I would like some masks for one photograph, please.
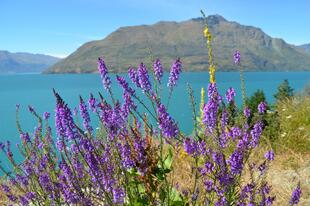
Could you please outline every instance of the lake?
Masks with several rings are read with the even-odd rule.
[[[68,103],[70,107],[74,107],[78,105],[78,96],[81,95],[84,99],[88,99],[90,92],[94,93],[97,98],[98,91],[105,93],[99,75],[95,74],[68,74],[52,75],[30,74],[24,74],[22,75],[0,75],[0,141],[3,142],[7,140],[11,141],[13,145],[19,142],[19,137],[15,124],[15,105],[20,103],[20,121],[24,130],[32,131],[36,124],[35,118],[28,112],[27,105],[32,105],[40,115],[45,111],[53,113],[55,106],[55,99],[52,92],[53,88],[60,93],[64,100]],[[207,88],[209,77],[208,72],[192,73],[182,73],[180,79],[172,97],[169,110],[173,117],[179,122],[179,126],[188,133],[192,130],[191,117],[191,110],[189,100],[189,96],[187,93],[187,82],[192,86],[197,97],[197,101],[199,104],[200,88],[203,87]],[[291,86],[297,91],[302,90],[305,86],[310,84],[310,72],[247,72],[245,75],[246,91],[248,96],[254,93],[257,89],[261,89],[265,92],[268,102],[274,102],[273,94],[276,93],[278,85],[285,79],[288,79]],[[225,94],[225,91],[231,86],[235,88],[237,92],[237,103],[241,103],[240,81],[238,72],[216,72],[217,84],[221,94]],[[113,87],[113,91],[117,97],[121,97],[121,90],[117,87]],[[165,82],[164,87],[166,87],[167,73],[163,82]],[[55,123],[51,122],[52,126]]]

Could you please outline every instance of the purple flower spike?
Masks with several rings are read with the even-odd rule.
[[[247,107],[246,107],[243,112],[243,113],[246,118],[249,118],[251,114],[251,110]]]
[[[265,158],[270,161],[274,160],[274,152],[271,150],[265,153]]]
[[[267,104],[265,102],[261,102],[258,106],[258,112],[261,114],[265,113],[267,108]]]
[[[139,84],[141,88],[144,93],[149,92],[151,89],[151,83],[149,79],[149,75],[146,67],[142,62],[139,66],[138,70],[137,71],[138,78],[139,80]]]
[[[302,192],[300,187],[300,183],[297,187],[298,188],[295,188],[292,194],[291,200],[290,201],[290,205],[297,205],[300,199]]]
[[[94,94],[91,94],[89,100],[88,99],[89,108],[90,108],[92,112],[96,112],[96,100],[93,95]]]
[[[133,95],[135,93],[134,89],[132,89],[126,81],[125,78],[122,77],[117,75],[116,77],[118,82],[121,86],[125,92],[130,93],[128,94]]]
[[[139,88],[140,88],[140,87],[137,71],[133,68],[135,67],[129,67],[128,71],[128,75],[132,82]]]
[[[80,102],[79,107],[81,116],[83,120],[83,124],[84,128],[91,132],[92,130],[93,132],[93,128],[90,125],[90,118],[87,108],[86,103],[85,105],[84,101],[80,95]]]
[[[45,120],[49,119],[50,115],[50,113],[48,112],[44,112],[43,115],[44,120]]]
[[[179,57],[173,64],[171,67],[170,74],[167,86],[171,88],[175,86],[176,86],[177,81],[179,78],[179,76],[182,70],[182,65]]]
[[[163,75],[163,68],[161,63],[159,59],[156,59],[153,65],[154,69],[154,72],[156,80],[160,83],[161,83],[161,79]]]
[[[102,82],[105,89],[110,89],[111,85],[111,81],[109,76],[108,75],[108,71],[104,61],[103,58],[98,58],[98,69],[101,76]]]
[[[240,53],[237,49],[234,54],[234,63],[238,65],[240,64],[241,58],[241,57]]]
[[[165,107],[162,103],[161,105],[159,105],[157,109],[158,114],[158,118],[159,130],[160,128],[164,135],[165,136],[169,138],[174,138],[178,135],[179,131],[179,130],[176,123],[175,122],[172,118],[167,112]]]
[[[226,95],[226,99],[228,103],[230,103],[234,101],[234,98],[236,95],[234,88],[231,87],[227,90]]]

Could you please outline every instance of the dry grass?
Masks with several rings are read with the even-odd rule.
[[[299,205],[306,206],[310,205],[310,153],[306,155],[302,155],[288,152],[288,153],[277,154],[269,169],[267,178],[268,182],[272,185],[273,194],[276,195],[276,199],[274,205],[278,206],[283,205],[288,205],[293,190],[297,185],[299,181],[300,181],[303,194],[302,195]],[[193,165],[193,159],[184,155],[176,154],[174,159],[174,163],[173,167],[174,171],[172,175],[171,179],[174,179],[174,184],[178,183],[180,190],[184,189],[188,189],[193,190],[194,180],[194,174],[192,171],[191,165]],[[251,160],[255,161],[259,161],[264,159],[264,153],[269,148],[260,148],[251,156]],[[203,190],[201,183],[198,183],[200,187],[200,191],[204,191]],[[243,178],[246,179],[248,178],[248,174],[245,174]]]

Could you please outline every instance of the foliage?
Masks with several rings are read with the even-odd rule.
[[[249,108],[253,113],[257,113],[258,109],[258,105],[262,102],[266,102],[266,98],[263,90],[257,90],[251,97],[247,98],[246,103]]]
[[[286,79],[279,85],[278,90],[276,94],[273,96],[275,97],[277,101],[282,101],[288,98],[291,98],[293,96],[293,92],[294,90],[289,84],[288,80]]]

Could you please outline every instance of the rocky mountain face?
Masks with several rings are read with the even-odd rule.
[[[183,67],[185,71],[206,71],[208,67],[206,42],[203,36],[203,32],[205,20],[201,18],[195,18],[187,21],[179,22],[170,22],[162,21],[152,25],[147,25],[124,27],[118,29],[102,40],[87,42],[66,58],[58,62],[47,70],[48,73],[90,73],[98,71],[96,61],[99,56],[103,56],[109,66],[109,70],[113,72],[125,72],[130,65],[135,66],[142,62],[146,63],[147,65],[151,65],[151,56],[160,58],[163,61],[165,69],[170,69],[170,65],[175,58],[180,57],[183,63]],[[279,71],[296,70],[310,70],[310,54],[296,46],[288,44],[281,39],[271,37],[264,33],[261,29],[254,27],[241,25],[238,23],[229,21],[218,15],[212,15],[206,19],[213,37],[213,44],[214,54],[218,70],[227,71],[233,71],[238,69],[233,63],[233,54],[235,50],[240,50],[242,57],[242,65],[245,70],[252,71],[266,71],[275,70]]]

